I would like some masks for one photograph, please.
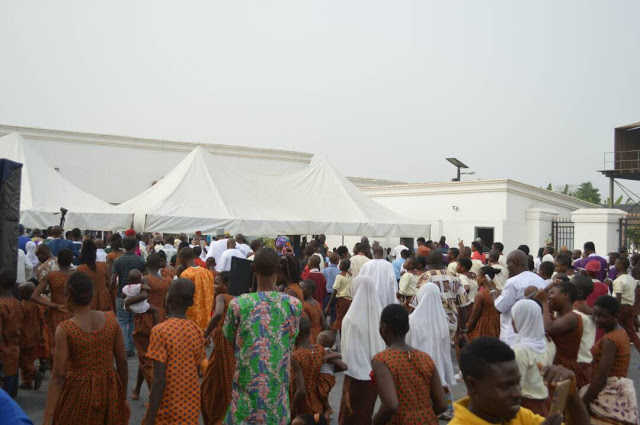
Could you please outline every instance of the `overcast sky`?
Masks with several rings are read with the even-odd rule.
[[[595,171],[603,168],[603,153],[613,150],[613,127],[640,121],[640,1],[631,0],[518,1],[514,0],[318,1],[85,1],[26,1],[0,0],[0,122],[4,124],[294,150],[326,155],[346,175],[417,182],[450,180],[456,169],[443,159],[453,155],[469,165],[476,175],[471,178],[510,178],[538,186],[594,181],[606,198],[607,181]],[[640,183],[628,185],[640,193]]]

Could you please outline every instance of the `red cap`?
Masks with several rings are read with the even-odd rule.
[[[125,231],[125,236],[130,237],[135,237],[136,235],[136,231],[133,229],[129,229]]]
[[[592,261],[588,261],[585,267],[585,270],[588,271],[595,272],[599,272],[601,268],[601,265],[599,261],[595,260],[590,260]]]

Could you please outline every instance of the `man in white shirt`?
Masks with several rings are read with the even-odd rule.
[[[94,242],[96,246],[97,249],[96,254],[96,262],[106,262],[107,256],[107,254],[104,249],[104,244],[102,239],[100,238],[96,238]]]
[[[498,252],[499,253],[499,257],[498,261],[500,265],[501,265],[506,269],[507,269],[507,265],[506,258],[503,254],[504,249],[504,245],[500,242],[494,242],[491,247],[492,252],[494,250]]]
[[[208,248],[206,258],[214,258],[217,264],[219,264],[221,256],[222,256],[223,252],[227,250],[227,243],[228,239],[223,238],[225,237],[220,237],[220,239],[211,242]]]
[[[227,250],[224,251],[220,257],[220,261],[215,263],[217,264],[216,269],[219,272],[226,271],[230,271],[231,267],[232,258],[234,257],[246,259],[246,255],[237,249],[236,248],[236,243],[234,239],[227,239]]]
[[[502,290],[508,278],[508,271],[506,267],[501,265],[499,261],[500,255],[498,251],[493,250],[489,254],[488,259],[489,257],[489,264],[495,269],[500,272],[492,279],[496,285],[497,289]]]
[[[549,262],[553,262],[555,261],[554,254],[554,248],[549,246],[545,246],[543,253],[542,262],[549,261]]]
[[[353,277],[357,276],[362,268],[366,263],[370,261],[368,255],[370,251],[370,247],[368,242],[362,242],[356,245],[358,250],[357,254],[350,258],[351,264],[349,271]],[[356,251],[356,248],[353,249]]]
[[[589,372],[586,376],[592,376],[590,374],[593,357],[591,353],[591,349],[595,343],[596,331],[595,321],[590,309],[586,304],[586,299],[592,292],[594,288],[594,282],[587,276],[582,276],[578,275],[573,277],[572,281],[577,289],[578,299],[574,304],[574,313],[578,314],[582,319],[583,329],[577,360],[579,366]],[[581,311],[583,309],[589,313]]]
[[[402,244],[399,245],[393,249],[392,254],[395,259],[397,259],[401,258],[401,254],[403,250],[407,250],[410,248],[408,248]]]
[[[237,249],[242,252],[245,256],[246,259],[249,254],[250,254],[252,250],[251,250],[250,246],[245,243],[245,239],[243,235],[241,234],[237,234],[235,235],[236,249]]]
[[[171,263],[170,262],[173,257],[173,256],[177,255],[177,250],[174,246],[174,238],[171,236],[166,235],[168,236],[165,236],[164,241],[165,245],[160,249],[165,252],[167,263]]]
[[[497,292],[491,291],[491,295],[495,299],[494,303],[496,308],[501,314],[500,322],[501,326],[500,339],[509,345],[515,336],[515,333],[512,326],[511,309],[516,302],[524,298],[524,292],[527,287],[534,286],[543,290],[545,286],[544,280],[536,274],[529,271],[527,257],[524,252],[517,250],[511,252],[507,258],[507,266],[510,278],[506,282],[501,294],[496,298]]]
[[[398,286],[392,264],[383,258],[384,249],[378,245],[373,247],[373,259],[365,263],[360,270],[358,276],[370,276],[375,283],[377,292],[383,308],[390,304],[398,303],[396,296],[398,290]]]
[[[23,283],[30,279],[33,272],[33,266],[31,262],[27,258],[25,253],[19,248],[16,250],[18,251],[16,283],[19,284]]]

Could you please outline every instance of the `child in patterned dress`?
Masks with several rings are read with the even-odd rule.
[[[330,415],[334,413],[329,404],[329,394],[331,390],[335,385],[336,380],[335,376],[335,372],[347,371],[348,367],[341,359],[341,353],[333,352],[331,348],[335,343],[335,332],[326,330],[317,335],[316,342],[324,348],[325,352],[325,357],[320,370],[320,374],[318,380],[318,389],[321,401],[323,405],[323,414],[328,422],[330,419]]]

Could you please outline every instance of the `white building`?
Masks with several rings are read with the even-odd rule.
[[[480,237],[487,242],[498,241],[503,242],[506,251],[514,249],[521,244],[527,244],[533,252],[544,245],[551,235],[551,222],[553,218],[569,218],[573,211],[583,208],[594,208],[594,205],[571,197],[508,179],[488,180],[407,184],[395,184],[383,186],[370,185],[361,188],[365,194],[385,206],[408,217],[424,219],[431,225],[431,234],[422,236],[438,241],[441,235],[447,236],[447,241],[450,246],[456,246],[459,238],[467,245],[476,238]],[[585,241],[576,241],[577,245]]]

